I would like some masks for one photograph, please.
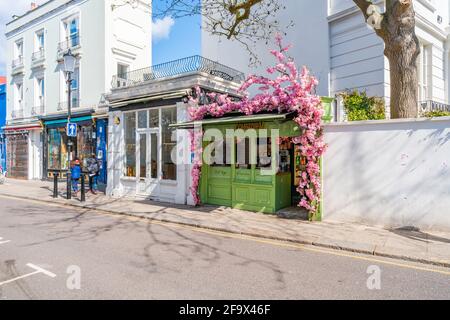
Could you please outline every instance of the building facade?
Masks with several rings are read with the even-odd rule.
[[[361,91],[367,91],[368,95],[384,97],[388,106],[390,95],[389,62],[384,56],[384,45],[382,41],[366,23],[362,14],[352,0],[285,0],[288,10],[279,11],[277,19],[283,24],[292,20],[295,25],[286,30],[285,42],[295,44],[290,53],[298,64],[308,66],[320,81],[317,93],[322,96],[333,96],[346,90],[357,89]],[[417,22],[416,32],[420,40],[422,52],[418,60],[419,78],[418,94],[420,103],[419,108],[429,109],[445,108],[450,110],[450,63],[450,6],[449,1],[435,0],[414,0]],[[273,58],[269,52],[272,44],[257,43],[254,49],[258,54],[262,65],[249,67],[248,54],[239,43],[224,39],[220,40],[203,31],[202,36],[202,55],[235,67],[247,73],[263,74],[265,68],[273,63]],[[383,10],[383,0],[374,2]]]
[[[189,121],[187,98],[197,86],[210,92],[236,94],[244,75],[238,71],[199,56],[193,56],[115,76],[113,80],[114,85],[110,93],[106,95],[109,107],[108,136],[108,172],[107,195],[115,197],[127,196],[179,204],[194,204],[190,189],[192,184],[191,173],[191,163],[190,136],[188,130],[176,130],[174,125]]]
[[[51,0],[14,19],[7,24],[6,32],[7,42],[7,124],[5,128],[8,139],[8,151],[12,157],[8,159],[13,169],[9,176],[26,179],[37,179],[49,177],[56,171],[63,171],[68,168],[67,139],[65,129],[69,100],[71,105],[73,121],[78,124],[78,134],[70,159],[78,157],[82,160],[93,153],[105,157],[107,109],[104,108],[104,93],[110,91],[112,76],[118,73],[125,73],[130,69],[138,69],[151,64],[151,0],[139,0],[128,2],[117,0]],[[71,95],[68,98],[68,87],[63,66],[63,55],[70,50],[77,58],[76,68],[72,76]]]

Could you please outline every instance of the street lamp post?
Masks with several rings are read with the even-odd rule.
[[[64,70],[67,76],[68,96],[68,112],[67,123],[69,124],[71,120],[71,92],[72,74],[75,68],[76,58],[72,53],[70,49],[63,55],[64,60]],[[72,140],[69,136],[68,132],[66,132],[68,144],[68,161],[67,184],[67,199],[70,200],[72,195],[71,178],[71,173],[70,168],[71,158]]]

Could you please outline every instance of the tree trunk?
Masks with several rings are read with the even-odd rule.
[[[420,44],[415,32],[415,13],[412,0],[386,0],[386,7],[381,21],[373,26],[376,33],[385,42],[385,55],[388,59],[390,64],[391,98],[390,108],[391,112],[391,118],[413,118],[418,116],[418,76],[416,63],[420,52]],[[369,0],[353,0],[363,13],[367,22],[375,20],[368,20],[374,17],[373,3]]]
[[[386,52],[390,65],[390,80],[391,88],[390,113],[392,119],[403,118],[414,118],[418,116],[418,82],[416,61],[417,57],[415,50],[402,50],[399,52]]]

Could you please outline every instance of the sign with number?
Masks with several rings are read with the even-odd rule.
[[[66,132],[68,137],[76,137],[77,135],[77,127],[76,123],[68,123],[67,125]]]

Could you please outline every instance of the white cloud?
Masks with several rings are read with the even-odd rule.
[[[171,30],[175,23],[175,21],[172,17],[168,16],[167,16],[162,19],[157,19],[152,22],[152,31],[153,39],[154,41],[158,41],[162,39],[168,39],[170,35]]]
[[[5,39],[6,24],[12,20],[12,16],[15,15],[20,16],[26,13],[31,7],[31,2],[35,2],[36,4],[40,5],[46,2],[48,0],[0,0],[0,63],[0,74],[5,74],[6,54],[6,37]]]

